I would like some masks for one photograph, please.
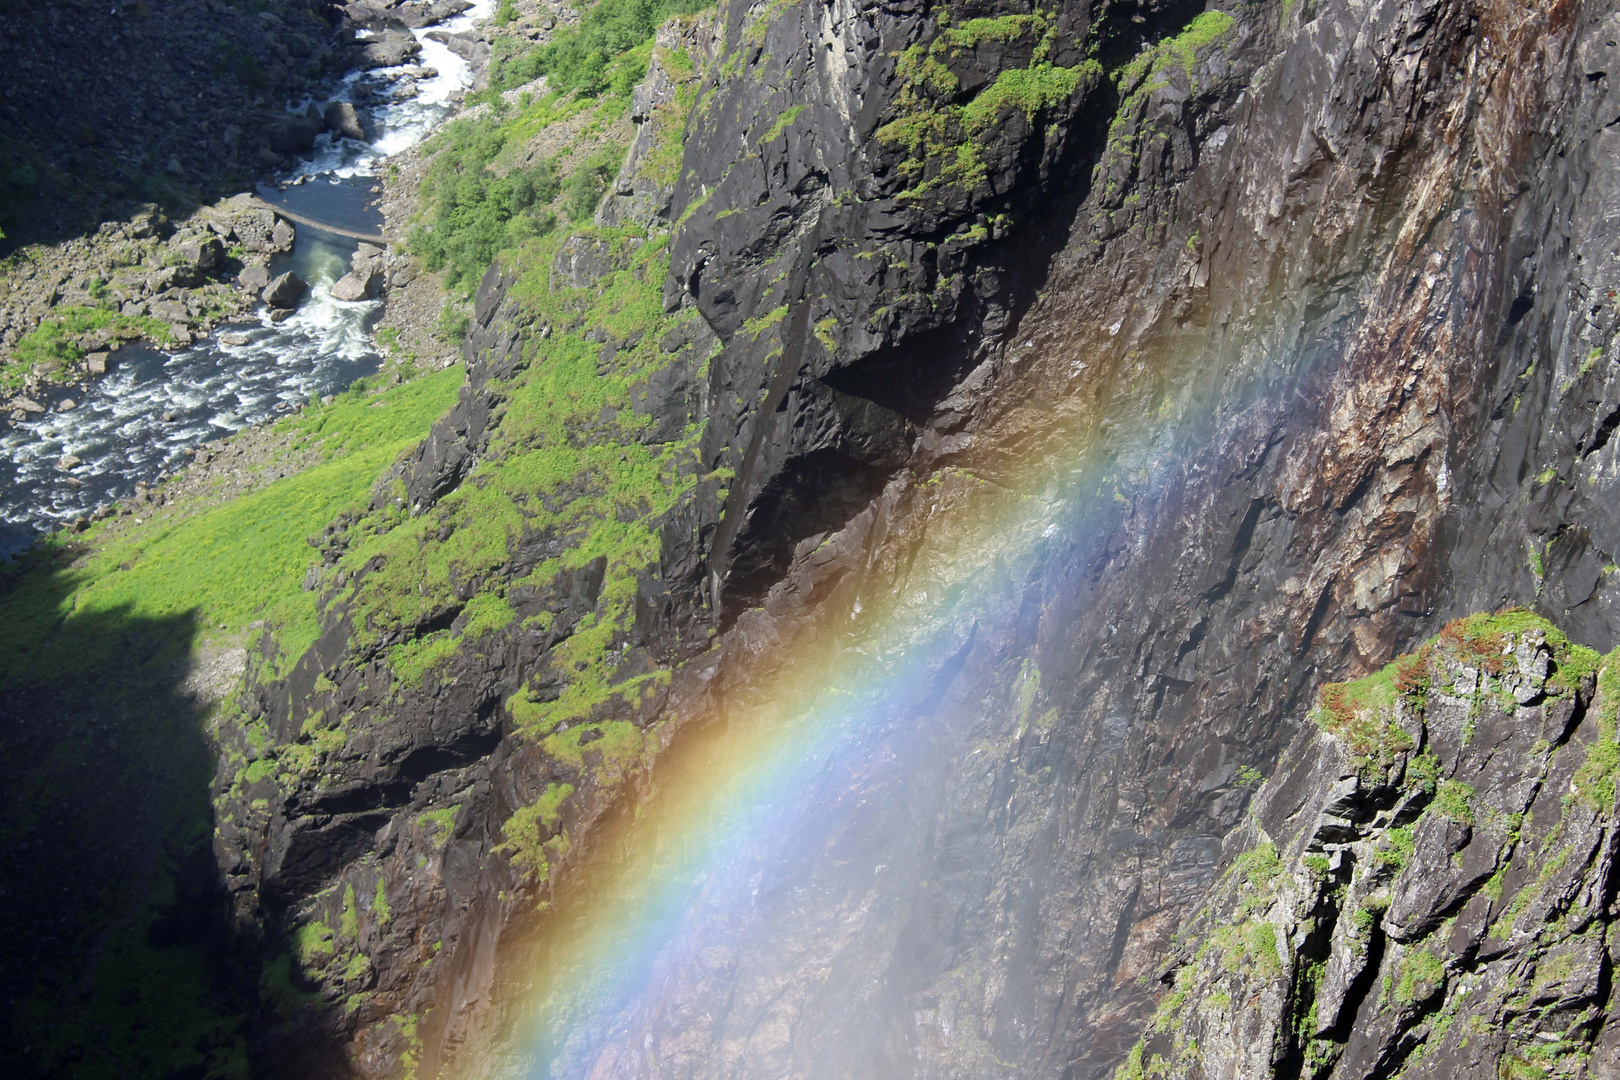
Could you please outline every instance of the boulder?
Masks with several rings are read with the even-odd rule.
[[[272,243],[278,251],[290,250],[296,238],[296,232],[293,226],[284,220],[277,218],[271,234]]]
[[[102,375],[107,372],[109,364],[109,353],[102,351],[88,353],[86,357],[87,368],[90,374],[97,375]]]
[[[257,202],[251,194],[233,198],[228,205],[230,232],[246,251],[265,254],[279,249],[274,235],[275,227],[279,220],[269,208]]]
[[[46,412],[46,407],[42,404],[27,397],[19,397],[12,402],[14,407],[24,412],[37,414]]]
[[[63,471],[68,471],[77,467],[82,464],[82,459],[72,454],[66,454],[60,458],[57,464],[57,468]]]
[[[370,297],[379,276],[376,271],[369,269],[356,269],[345,275],[333,285],[331,294],[334,299],[349,302],[364,300]]]
[[[327,129],[337,135],[359,141],[366,141],[367,136],[355,106],[348,102],[332,102],[325,107],[324,120]]]
[[[292,272],[286,272],[275,278],[263,289],[261,296],[265,303],[275,309],[291,309],[307,290],[307,283]]]
[[[325,125],[322,119],[305,115],[283,115],[270,120],[264,127],[265,138],[270,150],[278,154],[286,154],[308,149]]]
[[[215,235],[188,237],[174,246],[178,255],[198,270],[206,272],[216,269],[223,263],[225,256],[224,247]]]
[[[463,59],[475,65],[487,60],[490,54],[490,46],[477,38],[440,31],[433,31],[425,35],[431,40],[439,42]]]
[[[171,228],[167,219],[154,204],[146,204],[132,217],[128,227],[130,236],[135,239],[142,239],[167,236]]]
[[[268,269],[261,265],[252,265],[244,268],[238,279],[240,284],[246,291],[261,292],[269,285],[271,279]]]
[[[466,0],[441,0],[437,3],[429,3],[416,0],[401,5],[397,10],[398,17],[409,27],[419,28],[436,24],[470,9],[473,5]]]
[[[58,403],[57,407],[59,412],[68,412],[73,410],[77,407],[77,403],[74,399],[66,398]]]
[[[397,33],[391,31],[381,39],[367,43],[361,51],[361,67],[368,69],[398,66],[420,53],[422,45],[407,33]]]

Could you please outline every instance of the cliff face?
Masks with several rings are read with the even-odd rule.
[[[593,229],[500,259],[480,288],[464,399],[364,514],[327,533],[320,637],[304,652],[266,650],[240,719],[240,761],[221,770],[219,840],[240,921],[332,1008],[299,1005],[293,1022],[346,1044],[349,1063],[372,1076],[485,1062],[531,956],[518,947],[538,895],[563,895],[603,813],[708,717],[758,700],[820,653],[859,643],[877,608],[910,613],[928,693],[871,687],[863,769],[825,768],[797,827],[760,841],[760,874],[746,912],[660,960],[648,993],[602,1023],[561,1072],[610,1076],[1105,1076],[1139,1038],[1177,929],[1219,879],[1223,838],[1246,820],[1254,773],[1271,772],[1322,680],[1366,673],[1453,616],[1519,602],[1603,651],[1614,645],[1615,264],[1611,73],[1616,18],[1605,3],[1302,0],[1296,3],[981,5],[730,5],[666,32],[635,108],[641,135]],[[1341,958],[1339,1011],[1317,1010],[1326,1058],[1293,1039],[1292,966],[1237,1021],[1277,1058],[1351,1070],[1406,1054],[1441,991],[1425,989],[1346,1045],[1339,1025],[1386,967],[1401,995],[1411,945],[1479,896],[1494,872],[1430,812],[1360,976]],[[1489,772],[1507,758],[1413,728],[1408,759],[1434,739],[1440,775],[1545,830],[1533,800],[1595,737],[1583,683],[1475,721],[1546,741],[1512,779]],[[1385,887],[1375,852],[1421,808],[1396,763],[1381,761],[1336,864],[1267,901],[1296,915]],[[1569,950],[1570,1001],[1602,998],[1602,963],[1559,937],[1480,959],[1495,906],[1459,914],[1448,957],[1481,973]],[[1272,785],[1258,813],[1280,854],[1318,835],[1279,791],[1332,789],[1338,743],[1309,734]],[[996,583],[970,611],[915,602],[958,577]],[[1610,809],[1600,796],[1568,829],[1600,848]],[[994,527],[1009,504],[1040,507],[1034,538]],[[1478,851],[1529,874],[1477,820]],[[1441,695],[1435,731],[1467,711]],[[1544,655],[1516,637],[1530,679]]]
[[[1184,927],[1166,980],[1174,983],[1119,1076],[1604,1076],[1620,1067],[1620,1036],[1611,1022],[1615,888],[1616,670],[1590,653],[1534,617],[1512,613],[1461,621],[1381,675],[1325,688],[1314,715],[1255,798],[1249,823],[1228,837],[1227,870],[1204,907]]]

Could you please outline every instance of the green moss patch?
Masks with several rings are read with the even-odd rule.
[[[236,632],[255,620],[266,620],[282,637],[284,651],[299,653],[315,639],[314,595],[301,590],[305,570],[316,558],[306,539],[341,513],[361,506],[381,471],[417,442],[450,403],[463,378],[460,368],[451,368],[377,394],[360,385],[330,403],[283,422],[283,429],[295,445],[318,446],[328,461],[248,495],[179,521],[155,521],[100,546],[101,525],[78,538],[56,535],[11,573],[8,592],[0,603],[0,682],[53,678],[115,662],[130,646],[117,629],[131,623],[163,624],[183,617]],[[92,553],[76,563],[73,557],[87,549]],[[150,640],[139,652],[151,654]]]

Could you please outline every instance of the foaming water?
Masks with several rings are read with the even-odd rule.
[[[382,301],[343,302],[331,298],[332,284],[347,271],[355,242],[300,225],[293,252],[272,261],[272,272],[294,271],[311,286],[298,312],[277,325],[261,310],[253,320],[228,326],[193,347],[171,353],[130,345],[114,353],[115,370],[88,389],[72,411],[54,411],[19,422],[0,439],[0,558],[27,546],[38,535],[152,483],[184,462],[187,449],[297,409],[311,398],[339,391],[380,365],[368,331]],[[321,134],[312,158],[291,170],[285,179],[304,181],[275,199],[337,224],[378,225],[366,181],[380,161],[419,142],[450,113],[456,95],[471,84],[471,67],[445,46],[424,37],[429,30],[464,31],[489,12],[492,0],[479,0],[468,12],[436,27],[413,31],[424,48],[413,64],[437,70],[435,77],[417,79],[415,98],[390,102],[387,89],[411,66],[350,74],[333,101],[359,101],[363,84],[372,87],[368,144]],[[331,206],[343,207],[335,216],[319,212]]]

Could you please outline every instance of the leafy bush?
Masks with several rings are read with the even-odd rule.
[[[465,341],[470,323],[470,315],[457,309],[452,303],[447,303],[441,311],[437,323],[438,332],[446,341],[459,347]]]
[[[424,186],[424,200],[434,208],[428,226],[414,231],[410,244],[431,271],[446,270],[446,286],[472,289],[498,251],[549,231],[554,222],[544,209],[563,187],[554,162],[546,160],[532,167],[500,173],[490,167],[507,142],[498,121],[483,118],[451,124],[441,137],[446,141],[438,151]]]
[[[519,54],[497,57],[491,64],[490,85],[498,89],[511,88],[546,74],[551,91],[574,91],[592,95],[612,91],[611,96],[628,98],[628,90],[645,75],[648,55],[638,48],[650,42],[659,24],[673,16],[694,13],[710,6],[708,0],[599,0],[585,11],[579,26],[559,29],[550,41]],[[632,49],[642,54],[625,64]]]
[[[618,168],[623,155],[622,147],[610,145],[601,149],[570,175],[564,206],[565,211],[571,221],[580,222],[593,216],[596,208]]]

